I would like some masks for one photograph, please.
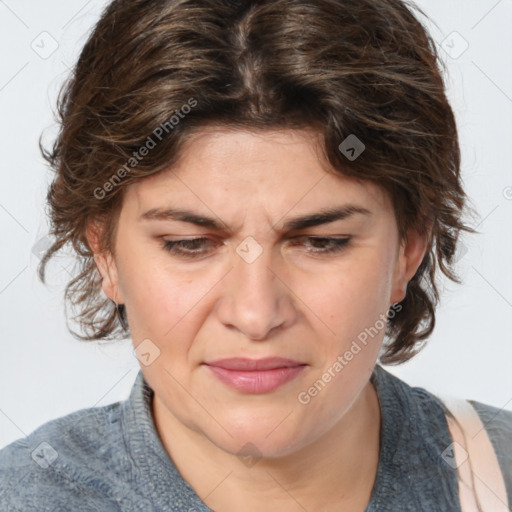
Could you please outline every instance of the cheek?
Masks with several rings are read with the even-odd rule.
[[[158,338],[165,338],[182,325],[181,321],[186,315],[191,313],[200,295],[190,280],[180,279],[173,275],[156,272],[148,272],[146,276],[140,274],[136,277],[132,277],[128,287],[127,300],[129,312],[133,312],[132,317],[137,326],[150,331]]]
[[[132,334],[137,332],[137,336],[161,338],[179,322],[198,300],[196,296],[200,293],[191,278],[184,275],[180,275],[163,259],[147,253],[140,249],[131,246],[124,248],[123,257],[118,264],[119,285],[127,308]]]
[[[346,265],[330,273],[328,277],[319,287],[316,282],[314,297],[314,309],[336,335],[335,340],[343,340],[343,345],[350,345],[353,340],[365,338],[363,333],[369,329],[376,337],[375,328],[380,331],[383,326],[381,315],[387,313],[391,279],[390,264],[389,259],[383,259],[377,250],[372,250]]]

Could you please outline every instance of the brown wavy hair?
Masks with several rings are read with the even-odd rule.
[[[451,280],[461,283],[453,268],[460,231],[477,232],[461,219],[468,201],[461,184],[459,143],[454,116],[446,96],[442,74],[443,68],[433,40],[415,13],[425,16],[416,6],[397,0],[115,0],[108,4],[87,40],[72,73],[62,87],[57,101],[59,133],[50,150],[39,146],[55,175],[46,195],[52,244],[42,257],[37,273],[45,283],[45,267],[54,254],[69,243],[75,252],[80,270],[66,286],[65,298],[78,312],[74,317],[84,334],[69,330],[79,340],[121,339],[129,333],[117,319],[114,303],[102,294],[101,281],[85,231],[92,221],[101,221],[101,249],[114,253],[115,231],[125,188],[133,182],[162,171],[177,162],[182,147],[192,134],[208,124],[254,129],[312,128],[320,132],[324,153],[336,174],[376,183],[390,193],[402,241],[411,226],[430,236],[427,252],[414,277],[409,282],[399,313],[388,319],[382,364],[398,364],[414,357],[433,330],[439,294],[435,280],[437,266]],[[338,147],[351,133],[364,143],[366,149],[352,161]]]

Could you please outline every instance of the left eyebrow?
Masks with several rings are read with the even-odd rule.
[[[295,231],[314,226],[330,223],[348,218],[357,214],[368,216],[372,216],[373,212],[363,207],[349,204],[339,207],[324,208],[318,212],[293,218],[286,221],[279,230],[282,231]]]
[[[281,232],[290,231],[295,231],[314,226],[330,223],[348,218],[357,214],[372,216],[373,212],[363,207],[356,205],[349,204],[338,207],[324,208],[317,212],[288,219],[277,230]],[[190,210],[171,208],[164,209],[154,208],[145,212],[139,217],[139,221],[146,220],[156,220],[165,221],[174,220],[194,224],[203,227],[218,231],[227,231],[231,232],[224,224],[211,217],[204,216]]]

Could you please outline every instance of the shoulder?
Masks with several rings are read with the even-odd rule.
[[[504,480],[508,501],[512,505],[512,411],[510,411],[477,401],[469,399],[465,401],[470,403],[477,413],[480,419],[492,445]],[[443,416],[445,407],[441,398],[422,388],[414,388],[415,392],[438,402],[443,409]]]
[[[496,442],[502,450],[501,451],[512,457],[512,411],[507,410],[473,400],[469,400],[477,412],[487,432],[494,442]]]
[[[372,378],[377,388],[383,416],[383,425],[384,439],[390,440],[387,451],[391,453],[386,460],[386,471],[391,472],[394,467],[393,479],[387,479],[394,485],[400,478],[404,479],[404,499],[414,496],[415,504],[408,503],[413,508],[424,509],[425,503],[433,504],[428,510],[456,510],[459,506],[459,498],[457,472],[444,455],[452,444],[452,440],[442,400],[436,393],[422,387],[409,384],[377,364]],[[508,498],[512,504],[512,413],[480,402],[469,400],[479,415],[493,445],[504,477]]]
[[[494,442],[500,447],[502,452],[512,457],[512,411],[507,410],[473,400],[469,400],[477,412],[487,432]]]
[[[57,511],[81,508],[85,505],[88,510],[104,510],[105,485],[108,487],[108,468],[121,463],[115,457],[124,442],[120,425],[121,419],[120,408],[121,402],[101,407],[84,409],[45,423],[29,435],[14,442],[0,450],[0,510],[32,510],[37,511],[48,510]]]
[[[497,457],[504,479],[509,501],[512,505],[512,412],[504,409],[496,407],[473,400],[469,400],[477,412],[486,430]]]
[[[470,403],[477,413],[495,450],[499,460],[502,471],[507,474],[512,480],[512,412],[492,405],[473,400],[467,399],[466,401]],[[410,387],[411,393],[421,404],[432,403],[434,402],[440,405],[443,411],[443,418],[445,406],[441,397],[423,388],[417,387]]]
[[[411,385],[392,374],[381,368],[379,375],[385,374],[386,386],[393,388],[393,399],[399,402],[396,406],[401,409],[406,409],[409,414],[413,415],[415,420],[422,419],[427,420],[428,425],[436,432],[439,426],[447,428],[444,411],[445,407],[441,398],[431,391],[423,387]],[[484,403],[469,399],[468,402],[472,404],[479,416],[489,436],[502,453],[512,457],[512,411],[498,408]]]

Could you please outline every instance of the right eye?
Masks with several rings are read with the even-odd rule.
[[[210,240],[204,237],[199,238],[185,239],[169,241],[171,240],[164,240],[163,247],[164,249],[172,254],[189,258],[193,258],[205,255],[208,251],[199,250],[195,250],[199,248],[204,247],[204,243]]]

